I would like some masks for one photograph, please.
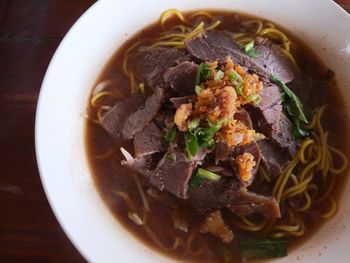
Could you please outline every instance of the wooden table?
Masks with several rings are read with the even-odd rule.
[[[0,0],[0,164],[0,262],[81,262],[85,261],[68,239],[60,227],[46,199],[40,180],[36,163],[34,143],[34,124],[37,100],[42,80],[50,59],[64,35],[81,14],[95,2],[94,0]],[[350,0],[337,0],[350,13]]]

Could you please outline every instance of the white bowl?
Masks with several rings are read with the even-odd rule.
[[[118,223],[100,197],[89,172],[84,144],[84,119],[80,114],[86,112],[90,91],[100,72],[114,51],[126,40],[140,29],[157,20],[161,12],[169,8],[177,8],[181,10],[206,9],[220,9],[241,11],[266,18],[284,26],[309,45],[321,58],[326,64],[336,72],[337,80],[348,102],[350,94],[350,16],[332,1],[328,0],[311,1],[297,0],[278,1],[274,0],[213,0],[209,1],[199,0],[183,0],[171,1],[157,0],[139,1],[135,0],[121,1],[100,0],[89,9],[75,24],[63,40],[56,52],[46,73],[42,86],[36,116],[36,146],[38,165],[43,185],[50,204],[60,224],[75,246],[89,262],[171,262],[173,261],[142,244]],[[305,262],[348,262],[350,244],[350,183],[349,180],[341,199],[339,211],[335,217],[330,220],[309,240],[300,248],[294,251],[286,258],[277,259],[276,262],[296,262],[297,258]]]

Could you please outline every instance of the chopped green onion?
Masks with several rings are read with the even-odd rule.
[[[224,72],[220,70],[218,71],[217,72],[215,76],[214,79],[216,81],[222,80],[224,76]]]
[[[248,97],[248,101],[249,100],[255,103],[255,104],[259,104],[261,100],[261,96],[257,94],[253,95],[251,95]]]
[[[201,184],[202,178],[196,175],[195,175],[191,177],[190,181],[190,185],[195,188],[196,188]]]
[[[244,46],[244,50],[246,54],[250,57],[258,57],[262,55],[261,52],[257,51],[254,47],[254,40],[251,41],[247,44]]]
[[[190,159],[194,159],[193,158],[196,154],[199,148],[198,142],[196,136],[191,133],[186,133],[185,136],[185,140],[186,148],[188,155]]]
[[[238,94],[243,97],[245,97],[245,95],[243,93],[243,82],[241,82],[236,86],[236,90],[237,94]]]
[[[200,178],[207,179],[211,181],[216,181],[220,180],[221,176],[209,171],[202,168],[199,168],[196,175],[200,177]]]
[[[194,119],[193,119],[189,121],[188,120],[187,126],[188,124],[188,128],[190,131],[198,127],[200,123],[200,119],[196,118]]]
[[[251,240],[242,241],[240,244],[240,251],[241,257],[242,259],[255,258],[270,258],[287,256],[287,253],[288,243],[286,240],[274,239],[249,239]]]
[[[244,46],[244,50],[246,53],[250,51],[250,50],[254,48],[254,40],[251,41]]]
[[[195,91],[198,96],[202,91],[203,89],[198,85],[195,86]]]
[[[229,74],[230,81],[233,82],[235,81],[237,77],[236,72],[232,70]]]
[[[177,131],[176,132],[176,128],[172,128],[172,129],[167,130],[166,134],[164,136],[165,140],[170,144],[171,143],[175,140]]]
[[[200,82],[202,76],[204,78],[207,79],[211,76],[211,73],[207,64],[205,63],[201,63],[198,67],[198,69],[196,73],[195,83],[197,86]]]
[[[166,160],[168,160],[174,162],[176,161],[176,154],[174,153],[169,153],[168,155],[167,153]]]

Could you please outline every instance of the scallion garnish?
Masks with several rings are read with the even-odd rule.
[[[191,133],[186,133],[185,136],[185,143],[187,152],[190,159],[194,159],[193,158],[196,154],[199,148],[198,141],[195,135]]]
[[[193,119],[188,121],[187,126],[188,124],[188,128],[190,131],[198,127],[200,123],[200,119],[196,118]]]
[[[251,240],[242,241],[240,244],[240,251],[241,257],[242,259],[255,258],[270,258],[287,256],[287,253],[288,243],[286,240],[276,239],[249,239]]]
[[[201,93],[202,89],[199,85],[196,85],[195,87],[195,91],[198,96],[200,93]]]
[[[229,74],[230,81],[233,82],[236,80],[237,76],[235,72],[235,71],[232,70]]]
[[[211,73],[207,64],[205,63],[201,63],[198,67],[198,69],[196,73],[195,84],[196,85],[198,85],[200,83],[201,79],[202,76],[203,78],[208,79],[211,75]]]
[[[217,71],[215,76],[214,79],[216,81],[222,80],[224,76],[224,72],[220,70],[218,71]]]
[[[251,41],[247,44],[244,46],[244,50],[246,54],[250,57],[258,57],[262,55],[261,52],[257,51],[254,47],[254,40]]]
[[[199,178],[207,179],[211,181],[216,181],[220,180],[221,176],[207,170],[202,168],[199,168],[196,174],[196,176],[201,177]]]
[[[245,95],[243,93],[243,81],[241,82],[236,86],[236,90],[237,94],[243,97],[245,97]]]
[[[254,102],[255,104],[259,104],[259,103],[261,100],[261,96],[257,94],[253,95],[250,95],[248,98],[248,100]]]
[[[172,128],[172,129],[167,130],[164,136],[165,140],[170,144],[171,143],[175,140],[177,131],[176,132],[176,128]]]

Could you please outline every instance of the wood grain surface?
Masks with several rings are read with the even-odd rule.
[[[34,143],[35,110],[41,83],[48,65],[53,54],[63,37],[76,20],[96,1],[93,0],[0,0],[0,162],[1,166],[0,177],[0,262],[86,262],[70,242],[60,227],[47,201],[41,184],[36,162]],[[350,13],[350,0],[338,0],[337,2]]]

